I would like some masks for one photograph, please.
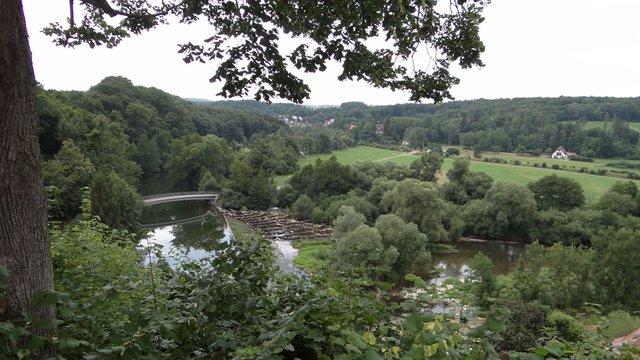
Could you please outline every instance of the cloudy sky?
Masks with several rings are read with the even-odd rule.
[[[481,36],[487,48],[482,58],[486,65],[483,69],[455,70],[456,74],[462,82],[451,90],[456,99],[575,96],[603,96],[640,97],[640,20],[640,0],[493,0],[484,13],[486,19],[481,28]],[[90,49],[86,47],[68,49],[56,47],[39,31],[51,21],[63,23],[68,15],[68,0],[23,0],[29,31],[36,78],[48,89],[73,90],[86,90],[107,76],[116,75],[128,77],[135,85],[152,86],[182,97],[214,99],[219,87],[208,82],[214,71],[210,65],[185,64],[178,53],[176,44],[206,38],[206,27],[199,25],[190,27],[166,26],[140,36],[128,39],[116,49]],[[313,105],[339,104],[348,101],[362,101],[369,104],[390,104],[407,102],[409,97],[407,93],[376,89],[362,83],[337,81],[338,67],[333,65],[324,74],[304,77],[312,89],[311,99],[305,103]]]

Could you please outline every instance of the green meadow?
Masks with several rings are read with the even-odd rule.
[[[587,129],[596,128],[604,128],[605,126],[610,129],[612,126],[612,122],[610,121],[588,121],[585,128]],[[629,126],[629,128],[636,131],[640,131],[640,122],[627,122]]]
[[[334,156],[335,156],[340,163],[350,165],[357,162],[372,161],[380,161],[391,160],[399,157],[403,157],[406,153],[390,150],[366,146],[359,146],[351,148],[343,150],[335,151],[331,154],[316,154],[301,158],[298,162],[301,168],[307,164],[313,164],[318,159],[326,160]]]
[[[627,179],[605,176],[594,175],[563,170],[558,170],[547,168],[507,164],[490,163],[481,161],[471,161],[471,171],[483,171],[489,175],[497,181],[509,181],[524,185],[536,180],[547,175],[556,174],[559,176],[573,179],[582,185],[588,203],[595,201],[613,185],[616,181],[629,181]],[[453,159],[445,159],[443,166],[443,170],[447,171],[453,164]]]
[[[629,181],[628,179],[621,177],[595,175],[577,172],[580,168],[584,167],[590,170],[606,169],[610,171],[616,169],[605,165],[609,163],[623,161],[640,164],[639,160],[594,159],[593,163],[587,162],[568,161],[505,153],[486,153],[482,154],[483,158],[479,159],[471,159],[471,171],[484,171],[496,181],[509,181],[525,185],[542,177],[553,174],[573,179],[582,185],[588,202],[594,202],[617,181]],[[364,146],[359,146],[344,150],[336,151],[332,154],[313,155],[308,157],[308,163],[313,164],[317,158],[325,160],[335,155],[339,162],[350,165],[360,161],[390,161],[408,166],[413,161],[419,158],[420,154],[411,154],[395,151]],[[455,158],[446,158],[442,166],[444,174],[450,169]],[[498,158],[508,161],[508,164],[487,162],[482,159],[485,158]],[[278,176],[273,180],[279,185],[284,184],[288,176]],[[299,160],[300,167],[307,165],[306,157]],[[551,168],[555,163],[561,168],[556,170]],[[512,164],[516,159],[520,161],[521,165]],[[460,156],[466,156],[470,155],[465,150]],[[542,163],[546,163],[546,168],[541,167]],[[534,167],[534,163],[538,163],[539,167]]]

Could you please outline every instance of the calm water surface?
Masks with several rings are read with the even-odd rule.
[[[453,244],[458,251],[450,254],[432,254],[432,262],[440,271],[439,275],[432,278],[431,282],[437,285],[441,285],[445,280],[453,278],[463,280],[470,275],[470,266],[473,258],[478,252],[482,252],[491,259],[494,265],[494,273],[497,275],[505,274],[512,269],[523,250],[525,245],[521,243],[517,243],[498,241],[493,241],[471,240],[459,240]]]
[[[224,218],[217,208],[212,208],[209,201],[189,201],[177,202],[153,205],[144,207],[140,223],[145,224],[155,224],[147,229],[146,236],[142,237],[139,246],[147,249],[158,245],[163,256],[172,267],[185,260],[198,260],[214,254],[212,241],[229,241],[232,235],[230,229],[224,226]],[[218,223],[216,229],[210,235],[206,236],[202,226],[204,216],[209,210],[215,214]],[[149,261],[156,261],[152,250]]]

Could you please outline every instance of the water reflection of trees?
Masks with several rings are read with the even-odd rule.
[[[211,209],[210,200],[188,200],[186,201],[182,201],[144,206],[141,218],[141,223],[145,224],[154,223],[161,223],[173,220],[185,219],[205,213]]]
[[[207,251],[213,251],[217,243],[224,238],[224,224],[217,214],[209,212],[203,221],[198,221],[191,223],[173,226],[172,231],[173,236],[172,245],[179,251],[187,253],[193,249],[201,249]]]
[[[462,278],[468,275],[469,267],[474,256],[481,251],[492,260],[496,274],[505,274],[513,267],[523,250],[524,244],[497,242],[488,241],[490,242],[459,242],[454,244],[458,252],[450,254],[434,256],[434,265],[440,268],[441,272],[440,277],[451,278]]]

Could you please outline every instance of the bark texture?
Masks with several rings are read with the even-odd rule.
[[[53,279],[51,255],[47,229],[46,201],[42,181],[38,135],[38,122],[35,102],[36,86],[21,0],[0,0],[0,265],[8,270],[10,275],[9,285],[0,301],[0,321],[17,318],[24,311],[30,309],[34,294],[43,290],[53,289]],[[50,320],[55,318],[55,307],[47,307],[38,312],[39,319]],[[37,331],[47,333],[49,330]]]

